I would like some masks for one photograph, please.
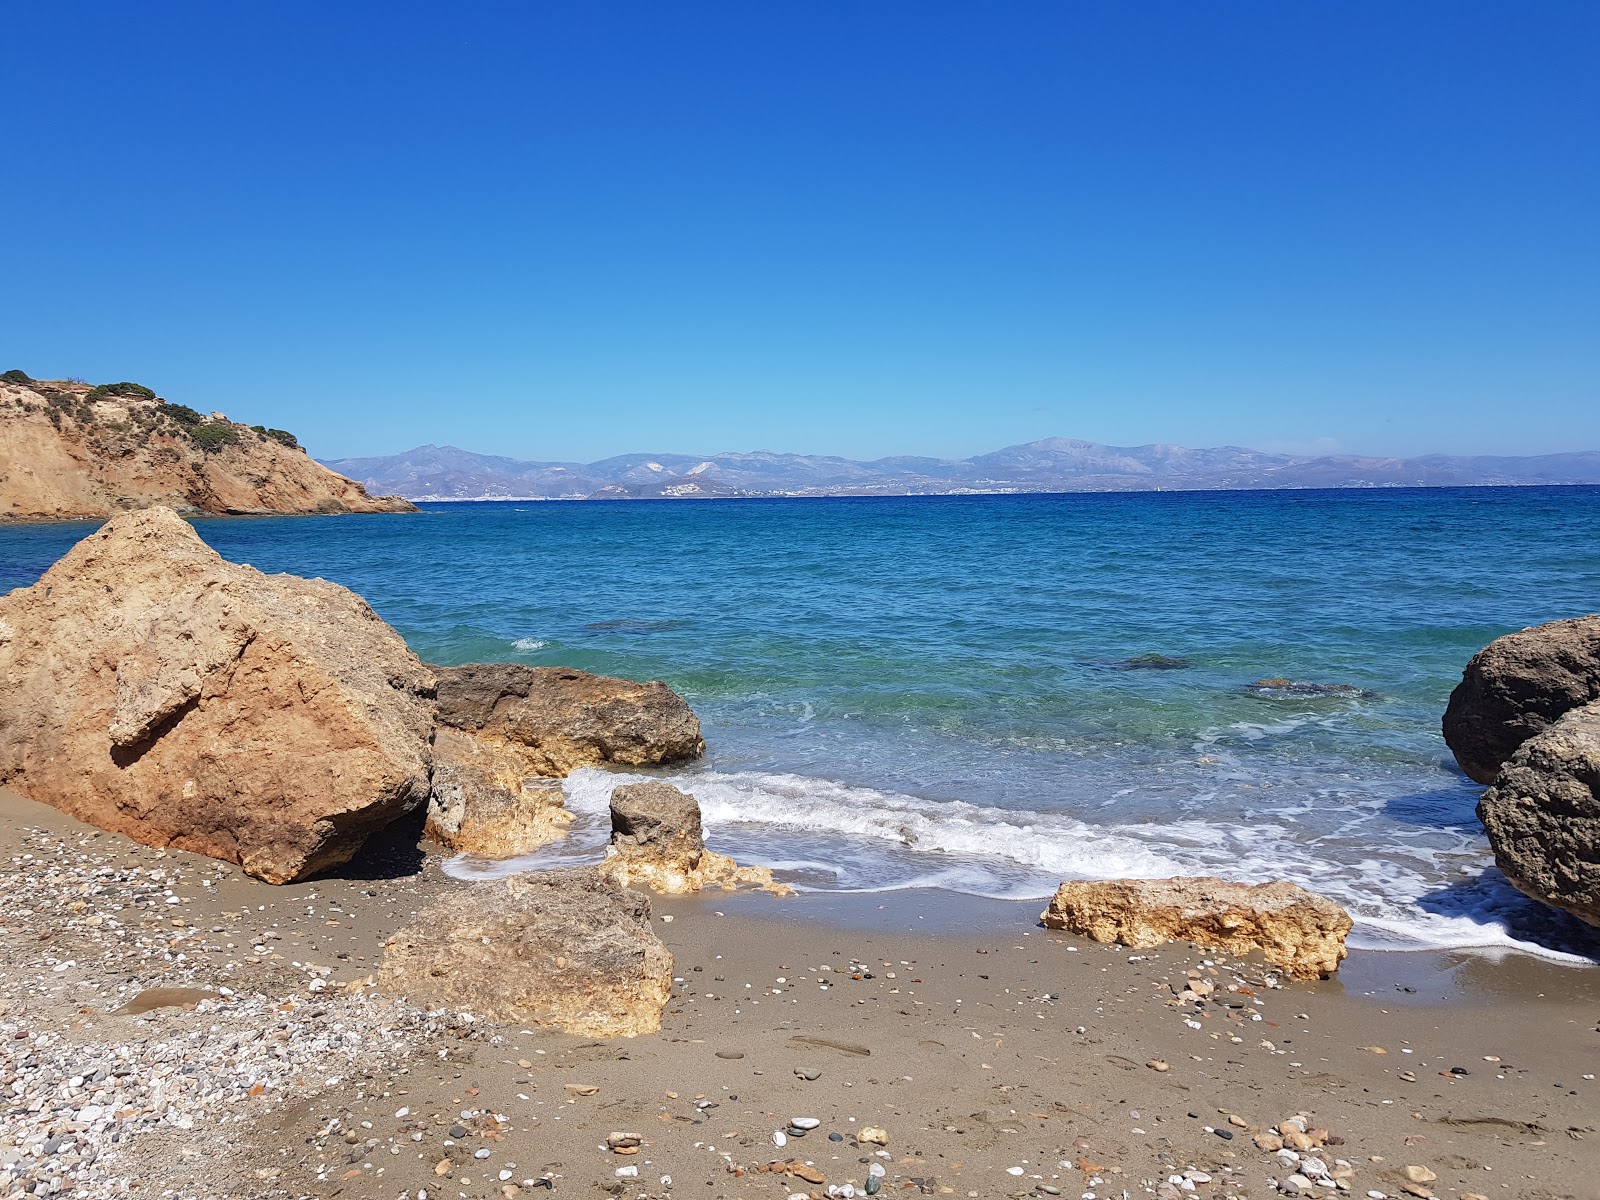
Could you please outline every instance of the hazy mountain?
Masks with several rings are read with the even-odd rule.
[[[628,454],[590,463],[524,461],[429,445],[397,455],[327,461],[326,465],[377,492],[415,499],[699,498],[725,496],[938,494],[966,492],[1036,492],[1566,484],[1600,484],[1600,452],[1589,451],[1525,457],[1429,455],[1410,459],[1352,456],[1291,456],[1235,447],[1195,449],[1163,444],[1121,448],[1073,439],[1050,438],[960,460],[899,456],[865,462],[836,457],[759,452],[708,455]]]

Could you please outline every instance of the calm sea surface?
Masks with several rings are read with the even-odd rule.
[[[1000,897],[1045,897],[1062,878],[1212,873],[1249,881],[1290,877],[1344,902],[1358,918],[1354,944],[1394,948],[1531,946],[1545,953],[1597,954],[1579,927],[1520,898],[1494,870],[1472,810],[1479,790],[1454,767],[1437,729],[1446,698],[1469,655],[1499,633],[1600,609],[1600,489],[1560,488],[664,502],[436,504],[422,515],[199,521],[200,534],[225,556],[268,570],[322,576],[358,590],[430,662],[512,660],[669,681],[701,714],[710,751],[702,764],[671,776],[701,799],[712,844],[744,860],[772,864],[800,887],[862,890],[930,886]],[[0,527],[0,589],[30,583],[89,526]],[[584,770],[568,782],[569,804],[583,816],[570,844],[535,861],[598,853],[612,775]],[[1355,689],[1324,696],[1250,684],[1272,678]]]

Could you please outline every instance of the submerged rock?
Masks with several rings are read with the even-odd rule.
[[[1516,887],[1536,899],[1566,911],[1592,925],[1600,926],[1600,700],[1570,710],[1518,748],[1480,800],[1476,811],[1488,835],[1497,866]]]
[[[1537,625],[1496,639],[1471,658],[1451,695],[1441,724],[1444,738],[1461,769],[1479,783],[1494,784],[1500,770],[1524,742],[1542,732],[1566,712],[1600,698],[1600,614]]]
[[[438,670],[439,724],[513,745],[531,775],[561,777],[580,767],[609,763],[639,767],[680,762],[698,757],[705,749],[698,719],[682,698],[660,681],[642,683],[596,675],[573,669],[503,663],[469,665]]]
[[[584,1037],[627,1037],[656,1032],[672,985],[673,958],[650,928],[650,900],[591,870],[574,869],[513,876],[496,885],[481,885],[449,893],[420,913],[415,924],[395,934],[386,945],[378,985],[422,1005],[462,1010],[492,1020],[559,1029]]]
[[[1343,907],[1287,881],[1250,886],[1205,876],[1147,880],[1073,881],[1063,882],[1041,918],[1046,927],[1086,935],[1098,941],[1143,948],[1173,941],[1188,941],[1236,955],[1259,951],[1265,959],[1297,979],[1331,976],[1347,953],[1344,943],[1353,921]]]
[[[153,846],[172,846],[240,864],[250,874],[273,884],[299,879],[349,860],[370,833],[423,803],[428,794],[434,679],[395,632],[356,594],[326,581],[265,574],[224,560],[170,509],[154,508],[117,516],[75,546],[34,585],[0,597],[0,680],[7,697],[0,714],[0,783],[82,820]]]
[[[1124,670],[1178,670],[1192,668],[1194,664],[1186,659],[1151,653],[1123,660],[1115,665]]]
[[[602,868],[624,886],[642,885],[667,894],[692,893],[711,885],[730,890],[741,885],[758,886],[779,895],[793,894],[790,886],[775,882],[769,868],[739,866],[730,858],[705,849],[700,808],[696,798],[662,782],[646,782],[614,788],[610,801],[612,836]]]

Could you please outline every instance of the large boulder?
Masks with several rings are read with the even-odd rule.
[[[1248,886],[1211,877],[1177,877],[1164,879],[1063,882],[1041,918],[1046,927],[1086,935],[1098,941],[1144,949],[1173,941],[1186,941],[1239,956],[1256,952],[1294,978],[1329,977],[1347,955],[1344,943],[1353,921],[1342,907],[1289,881]]]
[[[422,1005],[463,1010],[483,1018],[530,1027],[553,1027],[586,1037],[627,1037],[656,1032],[672,986],[673,958],[650,928],[650,900],[591,870],[574,869],[512,876],[494,885],[479,885],[450,892],[421,912],[415,924],[395,934],[385,946],[378,986]]]
[[[693,759],[705,751],[698,719],[682,698],[660,681],[642,683],[591,674],[576,669],[499,663],[438,669],[439,723],[485,738],[511,743],[530,774],[561,778],[580,767],[606,763],[631,766],[667,764]]]
[[[1600,700],[1569,711],[1540,733],[1525,742],[1502,767],[1496,780],[1484,793],[1476,810],[1489,838],[1497,866],[1516,887],[1544,903],[1566,910],[1589,924],[1600,926]]]
[[[1444,738],[1461,768],[1478,783],[1493,784],[1502,766],[1524,742],[1543,731],[1568,711],[1600,698],[1600,614],[1543,624],[1497,638],[1469,661],[1460,684],[1452,691],[1442,723]]]
[[[326,581],[268,574],[224,560],[170,509],[156,508],[116,516],[70,551],[35,584],[0,597],[0,783],[94,825],[154,846],[172,846],[240,864],[250,874],[274,884],[299,879],[349,860],[369,833],[423,803],[429,792],[433,675],[358,595]]]
[[[779,895],[793,894],[789,885],[775,882],[770,868],[738,866],[733,859],[709,850],[704,845],[700,807],[695,797],[663,782],[650,781],[614,788],[610,800],[612,835],[601,869],[624,886],[644,886],[665,894],[687,894],[712,886],[730,890],[744,884],[759,887]]]

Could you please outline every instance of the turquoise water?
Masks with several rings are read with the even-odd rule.
[[[437,504],[420,516],[202,520],[200,533],[224,555],[269,570],[327,577],[361,591],[427,661],[513,660],[668,680],[701,714],[710,751],[702,765],[672,774],[701,798],[714,846],[776,867],[802,887],[856,889],[933,886],[1002,897],[1045,897],[1063,877],[1213,873],[1246,880],[1291,877],[1345,902],[1357,916],[1356,944],[1393,947],[1530,945],[1551,952],[1595,953],[1578,927],[1523,900],[1494,872],[1472,810],[1479,790],[1453,767],[1437,719],[1466,659],[1490,638],[1524,625],[1600,610],[1600,489],[1559,488],[593,503]],[[31,582],[85,526],[0,528],[0,588]],[[570,846],[540,859],[596,852],[612,775],[581,771],[567,786],[582,821]],[[1248,685],[1270,677],[1353,689],[1325,696]],[[1183,665],[1129,662],[1156,654]]]

